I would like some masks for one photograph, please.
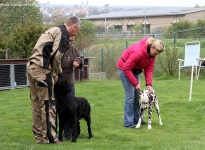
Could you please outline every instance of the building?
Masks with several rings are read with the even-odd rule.
[[[175,8],[170,7],[166,8],[145,9],[131,11],[111,12],[98,15],[92,15],[85,18],[86,19],[93,21],[96,25],[104,25],[107,27],[107,31],[110,26],[114,26],[114,29],[119,29],[123,31],[132,31],[132,27],[137,24],[147,28],[148,33],[154,34],[152,33],[159,33],[163,27],[168,26],[174,23],[176,23],[180,20],[188,20],[192,22],[196,22],[198,18],[199,19],[204,20],[205,18],[205,8],[189,8],[185,7],[183,8],[173,7]]]

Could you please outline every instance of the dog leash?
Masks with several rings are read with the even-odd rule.
[[[143,92],[143,90],[138,90],[140,93],[141,95]]]

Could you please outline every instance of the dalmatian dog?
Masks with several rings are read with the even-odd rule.
[[[163,125],[162,120],[161,122],[160,111],[158,103],[158,99],[155,91],[153,89],[153,91],[151,94],[148,89],[144,89],[143,93],[140,96],[140,114],[138,122],[135,128],[140,128],[141,124],[144,111],[148,108],[148,129],[149,131],[152,127],[151,124],[152,118],[152,114],[153,106],[155,106],[158,116],[159,124],[162,125]]]

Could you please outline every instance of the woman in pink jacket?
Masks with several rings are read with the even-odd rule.
[[[151,93],[153,91],[152,86],[152,78],[154,65],[156,56],[161,53],[164,49],[164,45],[162,41],[152,38],[143,38],[141,41],[137,42],[126,49],[122,54],[118,60],[117,63],[118,72],[122,82],[122,84],[124,88],[125,93],[124,112],[124,126],[127,127],[131,128],[135,127],[135,124],[137,124],[139,117],[139,110],[140,112],[139,102],[136,103],[134,100],[136,94],[139,94],[139,91],[142,90],[142,89],[139,82],[140,73],[144,70],[145,81],[146,83],[146,88],[150,90]]]

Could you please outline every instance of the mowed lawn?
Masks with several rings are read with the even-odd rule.
[[[205,114],[205,80],[201,77],[198,81],[194,80],[193,85],[193,89],[192,102],[189,102],[190,79],[182,79],[180,82],[176,79],[168,80],[155,80],[154,78],[153,86],[157,93],[160,107],[163,126],[159,126],[156,111],[155,109],[153,113],[152,129],[148,131],[147,125],[143,125],[140,129],[128,129],[123,126],[123,113],[124,93],[120,80],[89,79],[90,81],[77,82],[75,85],[76,87],[76,95],[86,97],[91,105],[91,113],[93,138],[89,140],[88,138],[87,127],[84,120],[81,120],[81,133],[76,143],[72,143],[68,140],[64,140],[63,144],[56,145],[52,144],[36,144],[34,138],[31,128],[31,103],[29,97],[29,88],[0,91],[0,140],[1,142],[0,149],[5,150],[87,150],[204,150],[205,146]],[[141,84],[144,88],[144,82],[141,78]],[[146,122],[147,120],[147,112],[146,114]]]

